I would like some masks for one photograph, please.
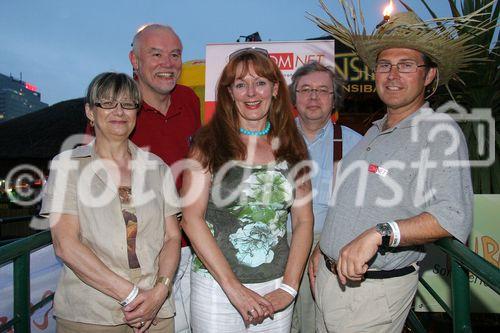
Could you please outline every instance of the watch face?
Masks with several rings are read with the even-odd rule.
[[[389,224],[387,223],[381,223],[376,225],[376,231],[380,233],[383,236],[391,235],[392,230]]]
[[[381,223],[376,225],[376,231],[380,233],[382,237],[382,243],[380,247],[379,252],[383,255],[385,254],[387,249],[389,247],[390,237],[391,233],[392,235],[392,230],[389,224],[387,223]]]

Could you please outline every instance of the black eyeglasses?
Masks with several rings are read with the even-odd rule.
[[[254,51],[259,53],[267,57],[269,57],[269,54],[267,50],[263,48],[257,47],[246,47],[248,48],[243,48],[235,51],[229,55],[229,61],[237,56],[249,51]]]
[[[123,109],[130,110],[138,109],[140,105],[138,104],[140,103],[132,102],[128,102],[108,101],[105,101],[101,102],[97,102],[93,104],[103,109],[114,109],[120,104]]]

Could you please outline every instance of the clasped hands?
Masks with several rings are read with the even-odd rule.
[[[242,317],[244,322],[247,327],[251,324],[256,325],[262,323],[267,318],[273,318],[274,313],[284,309],[293,301],[293,297],[288,293],[281,289],[277,289],[263,296],[262,296],[238,282],[232,287],[228,288],[226,293],[230,301],[238,311]]]

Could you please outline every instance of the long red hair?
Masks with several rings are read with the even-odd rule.
[[[267,79],[273,83],[278,84],[278,92],[276,98],[273,98],[268,115],[268,119],[271,124],[271,129],[268,135],[269,142],[275,138],[279,138],[279,148],[273,151],[276,161],[287,161],[292,167],[299,162],[308,159],[307,148],[297,128],[293,118],[292,107],[287,85],[281,72],[272,59],[258,51],[249,49],[231,58],[223,70],[218,82],[216,100],[216,110],[210,122],[201,129],[194,139],[193,149],[200,155],[197,156],[204,168],[208,168],[211,173],[215,173],[222,165],[231,160],[246,160],[246,146],[239,138],[239,120],[237,110],[229,91],[230,86],[238,79],[237,74],[243,77],[249,72],[250,66],[252,66],[256,74]],[[244,65],[241,72],[237,73],[237,68],[240,64]]]

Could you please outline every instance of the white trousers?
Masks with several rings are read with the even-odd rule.
[[[261,324],[255,325],[250,325],[247,329],[240,314],[230,302],[226,295],[216,280],[211,277],[207,277],[199,273],[192,272],[191,277],[191,322],[193,333],[244,333],[248,332],[289,333],[291,324],[293,308],[293,303],[284,310],[274,314],[274,319],[266,318]],[[281,285],[282,277],[268,282],[248,284],[243,284],[260,295],[264,295],[278,288]]]
[[[176,313],[174,318],[175,320],[175,333],[191,333],[190,316],[190,280],[192,256],[192,252],[191,247],[187,246],[182,248],[181,249],[181,255],[178,269],[174,278],[173,290]]]

